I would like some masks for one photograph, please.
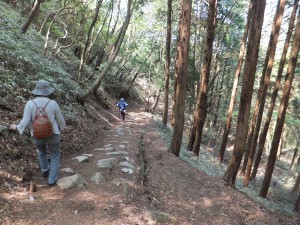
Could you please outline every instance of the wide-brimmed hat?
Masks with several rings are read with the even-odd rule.
[[[47,81],[43,80],[40,80],[36,82],[36,86],[34,90],[31,93],[38,96],[49,96],[52,92],[53,94],[54,89],[50,87]]]

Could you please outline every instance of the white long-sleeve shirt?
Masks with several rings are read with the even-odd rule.
[[[20,134],[23,134],[26,128],[29,127],[31,136],[33,136],[33,134],[32,123],[33,123],[37,107],[34,103],[35,102],[39,107],[43,107],[47,104],[50,99],[46,97],[35,97],[34,102],[31,100],[28,101],[25,106],[22,120],[20,122],[17,126],[17,130],[18,130]],[[61,112],[59,105],[53,100],[51,100],[45,109],[46,113],[47,113],[48,117],[52,124],[54,134],[60,134],[62,129],[66,128],[66,124]]]

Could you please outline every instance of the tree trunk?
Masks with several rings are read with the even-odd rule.
[[[247,19],[243,36],[239,55],[238,62],[235,74],[233,87],[232,90],[230,102],[228,110],[227,117],[224,130],[221,146],[219,153],[218,159],[221,163],[223,161],[227,142],[231,124],[233,110],[237,91],[239,78],[240,76],[243,63],[243,58],[244,58],[246,42],[248,35],[249,27],[251,19],[252,9],[252,0],[251,0],[249,5]]]
[[[136,79],[139,74],[139,72],[136,72],[127,90],[126,91],[127,94],[129,94],[129,92],[131,89]]]
[[[174,116],[175,120],[172,139],[169,149],[169,151],[179,157],[181,145],[184,125],[185,98],[186,94],[186,79],[188,71],[188,64],[189,48],[190,34],[191,12],[191,4],[192,6],[191,0],[181,0],[181,10],[179,32],[179,40],[177,46],[177,55],[175,73],[177,76],[176,94],[175,99],[176,99],[174,107],[175,111]]]
[[[294,152],[292,160],[290,166],[289,171],[284,183],[285,183],[286,185],[289,180],[290,179],[295,178],[297,173],[297,167],[299,163],[300,154],[298,153],[300,153],[299,148],[300,143],[297,138],[297,144],[294,150]]]
[[[150,110],[151,113],[152,111],[152,114],[155,110],[158,104],[161,93],[161,90],[159,90],[157,96],[154,96],[154,103]]]
[[[220,103],[221,103],[222,93],[224,82],[224,78],[226,73],[227,65],[227,60],[225,59],[223,74],[221,78],[221,82],[220,87],[218,91],[217,97],[217,101],[215,113],[214,117],[213,126],[214,127],[218,126],[217,125],[219,113]]]
[[[127,14],[121,30],[120,32],[121,32],[119,36],[120,37],[117,43],[114,51],[109,59],[109,60],[106,66],[98,77],[94,82],[90,88],[82,95],[77,97],[79,101],[82,101],[88,97],[91,93],[95,93],[99,87],[102,81],[106,75],[113,63],[119,51],[123,41],[126,31],[130,21],[131,14],[131,10],[132,0],[128,0],[127,7]]]
[[[42,1],[43,0],[36,0],[32,8],[29,16],[27,20],[24,24],[21,29],[21,33],[24,34],[25,34],[33,20],[37,13],[39,9],[40,5]]]
[[[201,74],[201,82],[200,86],[199,95],[197,99],[197,109],[198,123],[196,131],[195,144],[194,142],[193,151],[194,155],[198,156],[199,154],[202,135],[203,130],[207,113],[207,101],[208,87],[209,79],[212,57],[214,37],[215,35],[215,29],[217,9],[217,0],[209,0],[209,8],[207,22],[207,28],[205,50],[205,54]]]
[[[267,136],[268,131],[270,126],[272,116],[278,92],[280,87],[281,79],[283,71],[285,65],[286,57],[288,49],[294,26],[294,23],[298,6],[299,2],[298,0],[295,0],[293,8],[289,22],[289,25],[281,57],[277,74],[276,82],[275,82],[273,91],[272,93],[266,120],[259,138],[258,149],[253,169],[250,179],[254,179],[256,176],[259,165],[264,148]]]
[[[174,87],[173,100],[171,110],[172,108],[171,120],[171,124],[169,125],[174,126],[175,122],[175,112],[176,98],[177,82],[177,74],[174,74]]]
[[[165,72],[165,80],[164,99],[164,106],[163,117],[162,122],[165,127],[167,125],[168,115],[168,110],[169,106],[168,102],[169,94],[169,88],[170,68],[170,64],[171,60],[170,58],[171,38],[171,28],[172,4],[172,0],[168,0],[168,4],[167,2],[168,7],[167,26],[166,46],[166,53]]]
[[[248,123],[250,112],[251,102],[257,62],[262,28],[263,23],[266,0],[253,0],[253,10],[252,17],[251,21],[256,21],[251,24],[248,43],[247,48],[246,61],[244,69],[244,75],[238,117],[235,143],[231,160],[229,165],[224,175],[224,178],[227,183],[232,186],[235,186],[235,182],[236,178],[240,165],[244,151],[245,144],[247,136],[248,127]]]
[[[296,180],[293,188],[292,193],[296,193],[299,192],[300,182],[300,173],[299,173]]]
[[[248,186],[249,185],[252,166],[257,144],[257,141],[260,129],[264,108],[269,86],[276,50],[280,30],[283,17],[283,14],[285,6],[285,0],[278,0],[277,10],[276,11],[271,33],[269,46],[270,50],[267,58],[265,64],[267,65],[266,70],[266,75],[262,74],[263,80],[261,89],[261,93],[257,95],[256,103],[255,108],[253,115],[252,121],[255,125],[255,129],[253,125],[252,130],[253,130],[252,137],[248,139],[249,147],[248,151],[249,153],[249,158],[245,158],[244,165],[247,160],[247,166],[245,166],[246,172],[243,185]]]
[[[18,0],[19,15],[19,22],[23,21],[22,20],[24,7],[24,0]]]
[[[260,193],[260,196],[264,198],[266,197],[269,187],[276,159],[281,134],[283,127],[287,108],[294,75],[295,68],[297,63],[298,56],[300,43],[300,12],[298,16],[295,33],[290,55],[290,59],[288,64],[286,78],[283,90],[283,93],[281,101],[277,118],[277,122],[275,128],[269,156],[266,170],[265,175]]]
[[[90,44],[90,38],[92,31],[93,30],[98,18],[100,8],[103,0],[97,0],[97,4],[95,9],[95,13],[92,21],[87,33],[85,42],[84,47],[82,52],[81,57],[80,63],[79,70],[78,80],[81,80],[83,67],[86,62],[87,54],[88,45]]]
[[[54,11],[50,11],[45,18],[40,28],[39,33],[43,35],[44,35],[43,32],[46,24],[50,18],[50,17],[54,17],[56,14],[56,12]]]
[[[295,206],[294,210],[299,213],[300,213],[300,193],[299,193]]]

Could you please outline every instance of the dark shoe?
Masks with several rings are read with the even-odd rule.
[[[52,186],[56,185],[56,181],[53,183],[48,183],[48,186]]]
[[[42,173],[44,178],[49,176],[49,171],[45,171]]]

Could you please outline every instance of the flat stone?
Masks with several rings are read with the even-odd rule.
[[[134,167],[132,164],[126,161],[122,161],[124,162],[120,162],[119,164],[126,167],[133,169]]]
[[[92,181],[97,184],[99,184],[105,181],[105,179],[103,175],[99,172],[98,172],[91,177],[91,181]]]
[[[69,189],[73,187],[84,187],[86,183],[84,177],[79,174],[77,174],[70,176],[61,178],[57,181],[57,185],[62,189]]]
[[[129,168],[125,167],[127,168],[122,168],[121,170],[122,172],[132,174],[133,172],[133,170]]]
[[[97,161],[97,164],[98,168],[103,169],[110,169],[114,166],[113,165],[118,163],[118,159],[116,158],[109,158],[105,159],[102,159]]]
[[[116,149],[113,147],[108,147],[104,149],[107,151],[112,151]]]
[[[146,217],[150,217],[151,219],[152,220],[156,222],[154,223],[169,223],[171,222],[172,224],[176,224],[178,220],[176,217],[165,212],[159,211],[149,211],[146,213]]]
[[[97,148],[93,150],[97,151],[105,151],[107,149],[103,148]]]
[[[124,151],[118,151],[114,152],[107,152],[106,155],[127,155],[128,153]]]
[[[63,168],[59,170],[62,172],[66,172],[67,173],[74,174],[75,173],[73,169],[69,168]]]
[[[72,159],[79,160],[77,161],[81,163],[82,162],[88,162],[89,161],[89,157],[84,155],[81,156],[79,156]]]
[[[124,149],[127,147],[124,145],[119,145],[119,148]]]
[[[135,186],[134,182],[128,180],[123,178],[116,178],[111,181],[111,182],[117,186],[121,185],[125,185],[125,184],[129,186],[133,187]]]
[[[112,144],[108,144],[104,146],[105,148],[112,147],[114,146]]]

